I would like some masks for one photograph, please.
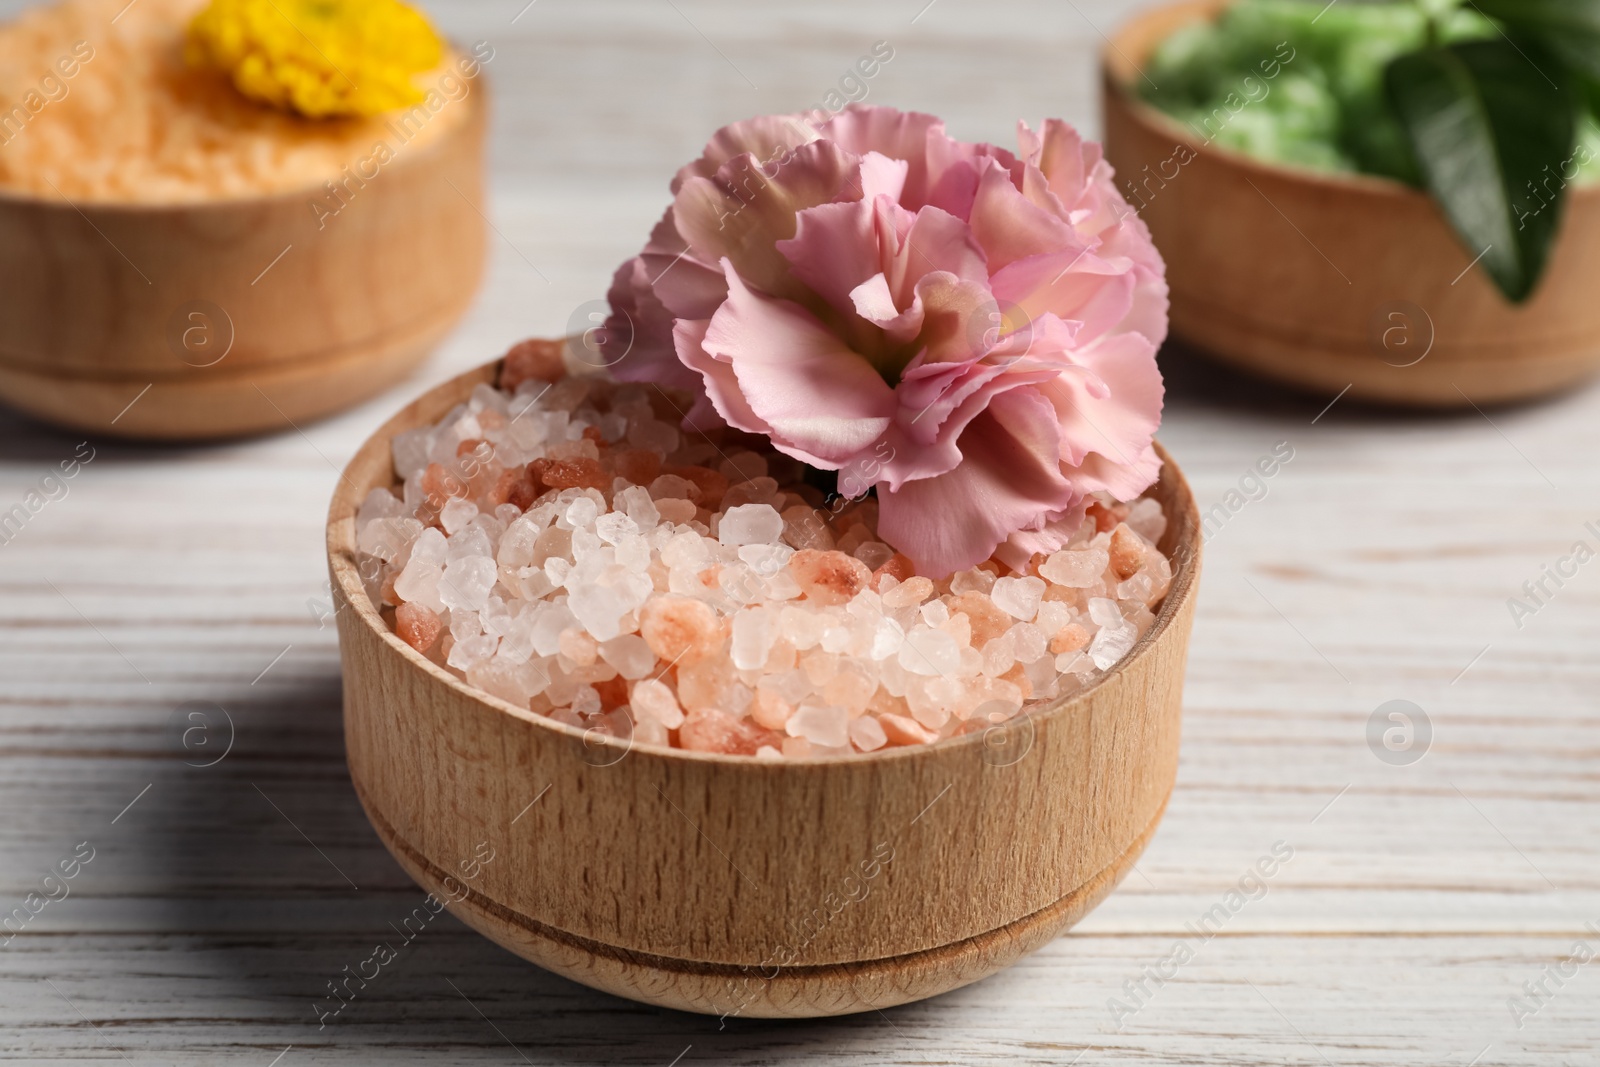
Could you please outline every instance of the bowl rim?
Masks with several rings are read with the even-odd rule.
[[[59,199],[0,186],[0,209],[31,210],[55,210],[87,216],[168,218],[205,213],[267,208],[301,200],[309,193],[322,188],[321,184],[309,184],[262,195],[243,195],[184,201],[143,202],[124,200],[69,199],[63,194]],[[452,137],[482,128],[488,111],[489,79],[486,70],[480,68],[473,91],[460,99],[469,106],[461,121],[421,147],[417,152],[398,157],[396,163],[403,167],[409,167],[443,150]],[[390,118],[405,109],[396,109],[370,119]],[[460,54],[460,46],[450,43],[456,54]],[[331,181],[337,174],[323,180]]]
[[[362,499],[379,484],[360,485],[354,471],[380,443],[387,462],[391,488],[395,483],[390,444],[395,434],[437,421],[470,394],[470,389],[457,401],[434,410],[439,396],[469,383],[496,386],[504,360],[499,358],[430,386],[366,437],[340,473],[330,504],[326,526],[326,549],[335,590],[354,612],[356,623],[365,626],[408,665],[483,706],[584,745],[620,750],[619,760],[630,753],[673,761],[707,762],[773,773],[794,772],[909,759],[931,752],[983,745],[987,731],[977,731],[924,745],[886,746],[869,753],[763,761],[748,755],[701,752],[614,738],[595,729],[570,726],[472,686],[422,655],[390,629],[368,596],[356,565],[355,516]],[[1031,710],[1026,709],[998,728],[1030,719],[1064,717],[1121,674],[1137,659],[1149,655],[1196,595],[1203,547],[1199,507],[1180,468],[1160,442],[1152,442],[1163,463],[1160,478],[1172,477],[1173,496],[1181,514],[1167,514],[1172,543],[1173,578],[1150,629],[1121,660],[1087,687]]]
[[[1173,21],[1174,27],[1153,41],[1163,41],[1181,26],[1214,19],[1239,0],[1174,0],[1138,11],[1114,31],[1099,50],[1104,94],[1109,98],[1112,93],[1131,116],[1153,131],[1175,138],[1186,147],[1230,165],[1266,177],[1344,194],[1359,194],[1394,201],[1434,206],[1430,193],[1392,178],[1358,172],[1335,172],[1265,160],[1197,137],[1191,129],[1141,97],[1132,86],[1143,74],[1139,64],[1148,59],[1148,50],[1137,46],[1152,23]],[[1600,199],[1600,180],[1586,185],[1568,183],[1567,198]]]

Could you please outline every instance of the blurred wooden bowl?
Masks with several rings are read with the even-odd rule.
[[[1199,569],[1199,519],[1189,488],[1168,456],[1157,492],[1171,522],[1162,547],[1175,561],[1175,579],[1152,629],[1118,667],[1090,689],[983,734],[849,758],[773,762],[629,744],[570,728],[470,688],[398,639],[370,602],[359,575],[353,516],[370,489],[394,486],[390,441],[400,432],[435,423],[478,384],[497,380],[493,363],[432,389],[380,428],[349,463],[330,508],[328,546],[344,671],[344,719],[350,772],[369,819],[402,866],[461,919],[505,948],[577,982],[647,1003],[709,1014],[794,1017],[844,1015],[930,997],[999,971],[1072,925],[1113,889],[1148,842],[1164,809],[1177,767],[1183,674]]]
[[[48,422],[123,437],[172,440],[230,437],[277,430],[338,411],[379,392],[412,371],[467,309],[482,275],[486,226],[482,214],[486,79],[478,78],[469,94],[446,106],[468,110],[426,145],[398,149],[334,216],[319,218],[312,203],[335,203],[323,186],[266,197],[174,205],[103,204],[0,194],[0,399]]]
[[[1600,273],[1600,187],[1573,187],[1547,272],[1533,298],[1521,307],[1507,303],[1462,245],[1429,195],[1391,180],[1360,176],[1327,175],[1269,164],[1206,143],[1202,136],[1138,98],[1136,84],[1154,47],[1183,25],[1217,17],[1228,0],[1192,0],[1156,8],[1132,20],[1111,39],[1102,55],[1105,149],[1119,188],[1145,219],[1167,264],[1173,335],[1224,362],[1311,392],[1417,406],[1447,407],[1530,398],[1572,386],[1600,370],[1600,305],[1591,288]]]

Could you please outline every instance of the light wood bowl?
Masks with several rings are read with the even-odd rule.
[[[1349,387],[1350,397],[1435,408],[1520,400],[1570,387],[1600,370],[1600,301],[1594,298],[1594,279],[1600,276],[1600,187],[1573,188],[1547,273],[1532,300],[1518,307],[1506,301],[1464,248],[1429,195],[1396,182],[1363,176],[1330,176],[1268,164],[1204,143],[1203,137],[1139,99],[1134,87],[1155,47],[1180,26],[1217,17],[1227,0],[1193,0],[1154,9],[1123,27],[1102,55],[1105,146],[1120,191],[1134,184],[1145,205],[1130,195],[1167,263],[1173,335],[1224,362],[1329,397]],[[1177,162],[1179,147],[1195,154],[1187,164]]]
[[[357,570],[353,515],[366,492],[395,484],[389,443],[397,433],[435,422],[479,383],[496,381],[497,363],[442,384],[405,408],[372,436],[349,464],[330,508],[328,544],[344,671],[344,719],[350,775],[372,824],[404,869],[466,923],[513,952],[575,981],[645,1003],[710,1014],[792,1018],[848,1014],[926,998],[991,975],[1070,927],[1110,892],[1152,837],[1173,785],[1178,759],[1182,684],[1199,568],[1199,520],[1188,486],[1168,456],[1157,491],[1171,521],[1162,547],[1175,561],[1175,578],[1151,631],[1117,668],[1092,688],[986,734],[855,757],[773,763],[640,745],[589,735],[474,690],[399,641],[369,601]]]
[[[276,430],[340,410],[382,390],[410,372],[466,310],[481,278],[485,246],[482,202],[486,79],[478,78],[469,94],[449,105],[468,112],[429,143],[397,152],[334,216],[319,221],[310,203],[329,200],[323,187],[265,197],[178,205],[94,204],[0,194],[0,399],[41,419],[79,429],[134,438],[181,440],[236,436]]]

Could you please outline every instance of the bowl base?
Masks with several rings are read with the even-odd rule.
[[[332,414],[366,400],[405,378],[423,361],[460,318],[470,300],[470,296],[426,322],[409,324],[394,335],[278,364],[255,364],[230,371],[225,360],[215,367],[190,369],[175,375],[109,376],[54,373],[0,356],[0,401],[39,419],[64,427],[136,440],[185,441],[241,437],[278,431]]]
[[[560,930],[505,906],[452,878],[403,838],[371,802],[353,774],[357,795],[385,847],[417,883],[446,903],[449,911],[475,930],[540,967],[591,988],[657,1006],[710,1015],[761,1018],[809,1018],[847,1015],[910,1003],[957,989],[1003,970],[1064,932],[1100,903],[1127,874],[1156,831],[1170,795],[1163,798],[1150,823],[1118,858],[1057,902],[996,929],[936,948],[885,958],[833,964],[788,967],[709,963],[633,951]]]

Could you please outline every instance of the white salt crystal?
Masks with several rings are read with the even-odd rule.
[[[792,737],[802,737],[814,744],[832,747],[841,747],[849,743],[849,717],[843,708],[829,706],[804,705],[789,718],[785,731]]]
[[[1133,531],[1153,545],[1159,542],[1168,525],[1166,517],[1159,502],[1151,498],[1145,497],[1134,502],[1130,507],[1125,521]]]
[[[848,730],[850,741],[860,750],[866,752],[874,751],[884,746],[887,742],[885,731],[875,716],[865,715],[851,721]]]
[[[1129,652],[1138,639],[1137,627],[1123,620],[1120,626],[1104,625],[1095,636],[1086,653],[1100,670],[1107,670]]]
[[[466,557],[477,556],[489,557],[495,553],[486,531],[478,525],[468,525],[449,538],[447,544],[447,560],[454,560]]]
[[[477,664],[485,662],[495,653],[500,639],[492,635],[482,635],[455,642],[447,659],[449,665],[463,671],[467,670]]]
[[[560,634],[577,621],[566,603],[551,603],[547,601],[540,606],[530,631],[530,636],[535,652],[542,657],[555,656],[559,650]]]
[[[671,689],[664,683],[655,679],[646,679],[635,685],[630,696],[632,707],[642,715],[658,722],[667,729],[677,729],[684,722],[684,715]]]
[[[1054,635],[1072,620],[1075,611],[1068,605],[1059,601],[1043,601],[1032,623],[1048,635]]]
[[[1102,548],[1080,549],[1065,549],[1057,552],[1048,557],[1039,569],[1041,575],[1053,583],[1071,588],[1087,588],[1099,581],[1109,565],[1109,553]]]
[[[484,632],[478,612],[469,610],[451,610],[449,621],[449,629],[452,637],[459,641],[478,636]]]
[[[429,608],[436,612],[445,611],[445,606],[439,597],[438,586],[443,569],[437,564],[418,559],[414,550],[413,555],[394,582],[395,594],[407,602],[413,602]]]
[[[599,507],[594,500],[585,495],[574,499],[568,506],[562,517],[566,524],[574,528],[586,528],[593,525],[599,513]]]
[[[660,521],[660,515],[646,488],[638,486],[630,486],[615,494],[614,507],[621,510],[642,530],[648,530],[656,526]]]
[[[450,497],[440,510],[440,521],[447,533],[453,534],[462,528],[479,513],[476,505],[461,497]]]
[[[656,658],[642,638],[636,634],[622,634],[599,644],[599,655],[625,679],[636,680],[650,675],[656,666]]]
[[[955,671],[959,665],[960,657],[959,647],[950,635],[942,631],[920,626],[906,634],[898,654],[898,662],[906,671],[923,676],[934,676]]]
[[[776,544],[781,538],[784,526],[782,516],[768,504],[746,504],[733,507],[723,513],[718,530],[719,541],[724,545]]]
[[[1019,662],[1031,663],[1044,656],[1048,645],[1048,638],[1041,629],[1029,623],[1017,623],[1007,632],[1012,640],[1015,657]]]
[[[1015,637],[1008,631],[988,641],[982,649],[982,664],[981,669],[984,674],[991,677],[997,677],[1008,672],[1016,661],[1015,650]]]
[[[1153,581],[1150,575],[1141,570],[1116,586],[1114,592],[1118,600],[1133,600],[1142,604],[1147,601],[1154,587]]]
[[[994,585],[995,577],[984,570],[977,568],[957,572],[950,578],[950,588],[952,593],[958,595],[969,592],[974,592],[988,594]]]
[[[580,715],[593,715],[601,711],[602,703],[598,693],[592,686],[582,685],[577,688],[571,700],[571,707],[573,712]]]
[[[882,661],[898,653],[903,642],[904,632],[898,623],[892,618],[881,616],[873,624],[872,638],[868,651],[869,658],[876,662]]]
[[[661,550],[660,555],[661,561],[670,569],[683,569],[697,571],[710,565],[711,559],[711,552],[705,539],[693,531],[685,530],[674,535]]]
[[[377,557],[387,562],[395,560],[406,545],[414,540],[423,529],[422,524],[414,518],[396,517],[380,517],[361,526],[357,545],[361,552]]]
[[[740,611],[732,618],[731,655],[735,667],[742,670],[756,670],[764,665],[776,637],[772,612],[766,609],[757,608]]]
[[[361,529],[377,519],[404,517],[407,511],[404,502],[391,491],[384,488],[375,488],[369,492],[358,509],[356,517],[356,528]]]
[[[615,559],[617,564],[632,572],[642,573],[648,570],[652,557],[650,545],[644,537],[638,534],[631,534],[623,537],[617,542]]]
[[[1098,626],[1103,627],[1119,625],[1124,622],[1124,618],[1116,602],[1110,599],[1097,597],[1089,599],[1087,607],[1090,618]]]
[[[1084,674],[1097,668],[1095,663],[1081,649],[1057,655],[1055,661],[1055,669],[1061,673]]]
[[[477,611],[483,607],[496,580],[498,571],[493,560],[485,556],[466,556],[451,560],[444,570],[438,586],[439,599],[451,610],[462,609]]]
[[[941,600],[932,600],[921,606],[920,614],[923,621],[932,627],[940,627],[950,620],[950,613],[947,606]]]
[[[740,546],[737,551],[738,557],[750,567],[753,572],[764,579],[769,580],[781,572],[796,550],[782,544],[753,543]]]
[[[608,544],[615,545],[624,537],[630,535],[637,535],[640,526],[625,514],[612,511],[600,516],[594,520],[595,531],[600,540]],[[570,507],[568,512],[569,520],[572,512]]]
[[[409,560],[442,567],[448,557],[448,546],[444,535],[437,529],[430,527],[422,532],[413,544]]]
[[[631,607],[615,589],[590,583],[583,583],[568,590],[568,607],[579,623],[598,641],[606,641],[619,635],[621,618]]]
[[[812,648],[821,640],[823,632],[828,628],[828,620],[825,615],[797,607],[786,607],[780,617],[780,631],[798,651]]]
[[[1034,619],[1047,586],[1042,579],[1031,576],[1021,578],[1005,577],[997,578],[990,592],[990,596],[995,605],[1014,617],[1025,622]]]

